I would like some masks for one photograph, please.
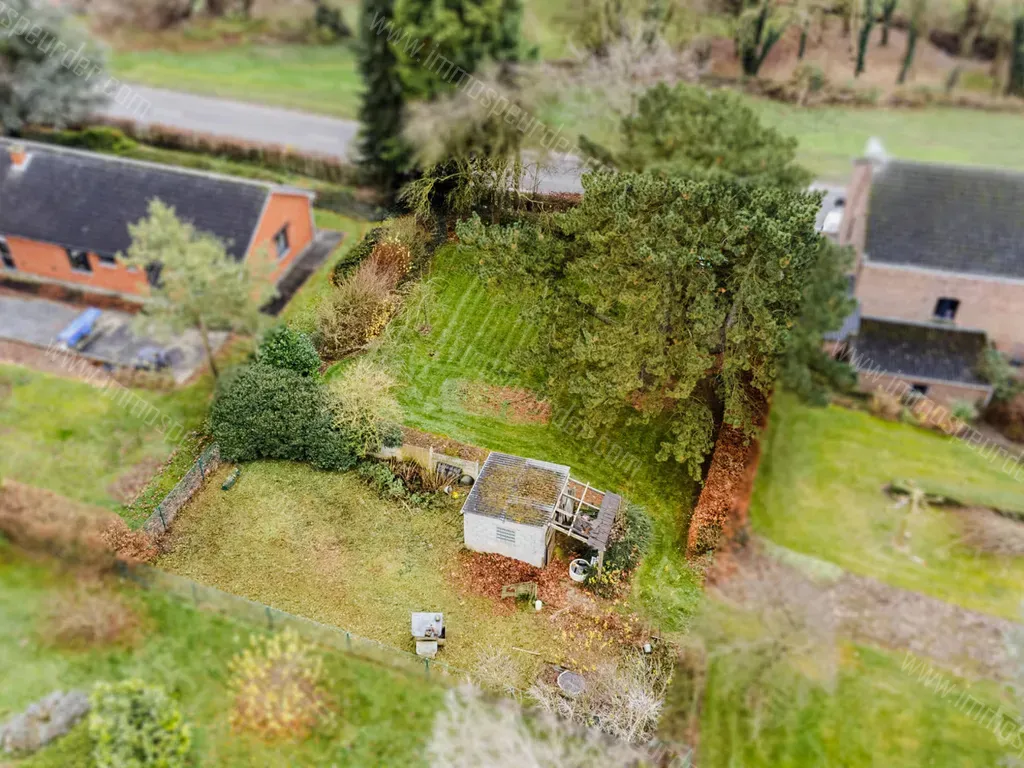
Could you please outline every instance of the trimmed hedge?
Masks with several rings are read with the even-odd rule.
[[[385,236],[386,230],[382,227],[376,227],[367,233],[361,241],[347,251],[333,267],[331,281],[334,285],[338,285],[362,262],[369,257],[377,243]]]

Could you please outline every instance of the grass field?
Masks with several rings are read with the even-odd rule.
[[[960,545],[955,511],[929,509],[910,519],[910,551],[904,554],[892,544],[906,510],[897,510],[882,488],[893,479],[913,480],[935,492],[948,494],[965,502],[1024,511],[1024,486],[958,441],[902,424],[885,422],[867,414],[834,407],[819,409],[802,406],[790,395],[780,394],[775,401],[750,511],[755,532],[785,547],[835,563],[844,569],[977,610],[1016,620],[1020,620],[1020,585],[1024,583],[1024,559],[979,554]]]
[[[0,365],[0,429],[4,450],[0,452],[0,476],[9,477],[26,484],[48,489],[77,500],[118,511],[122,505],[111,491],[115,483],[134,472],[143,472],[142,482],[169,455],[174,445],[162,431],[113,398],[104,396],[98,387],[77,380],[58,377],[15,366]],[[212,381],[204,379],[196,385],[167,394],[138,390],[137,394],[187,431],[201,426]]]
[[[237,100],[254,102],[353,119],[358,115],[359,96],[362,86],[353,49],[343,45],[330,46],[246,44],[239,46],[179,51],[164,50],[124,51],[112,53],[110,64],[114,75],[122,81]]]
[[[685,526],[696,490],[692,481],[673,462],[660,463],[653,459],[659,448],[658,429],[632,429],[585,438],[581,435],[584,425],[571,413],[555,411],[549,424],[512,423],[497,417],[468,412],[458,401],[456,386],[463,381],[481,381],[500,386],[526,386],[521,373],[527,343],[537,332],[523,317],[523,305],[487,289],[476,276],[472,256],[449,246],[435,253],[432,280],[408,298],[403,314],[394,321],[377,355],[397,372],[401,382],[400,397],[409,425],[476,445],[570,465],[576,478],[592,482],[597,487],[617,492],[646,507],[656,523],[656,540],[635,581],[635,595],[647,616],[667,630],[682,629],[701,598],[699,582],[684,560]]]
[[[250,641],[251,627],[195,610],[157,594],[109,584],[104,590],[120,592],[141,617],[143,629],[131,646],[70,651],[47,642],[45,617],[52,597],[76,586],[76,573],[56,570],[44,560],[29,560],[0,542],[0,656],[3,660],[3,683],[0,687],[0,722],[55,689],[88,688],[95,682],[136,677],[164,687],[175,697],[185,718],[194,726],[193,753],[196,765],[239,766],[366,766],[425,765],[422,756],[442,690],[421,681],[357,659],[333,653],[325,653],[325,676],[338,720],[333,727],[299,744],[268,744],[230,729],[231,698],[227,689],[229,660]],[[17,765],[23,768],[64,768],[87,765],[90,746],[84,723],[63,739]]]
[[[847,768],[917,768],[923,765],[962,768],[1002,765],[1001,759],[1012,752],[1011,745],[1003,746],[985,720],[994,716],[986,708],[984,719],[956,703],[964,690],[994,712],[1001,703],[1007,712],[1014,711],[1012,703],[1004,699],[994,684],[970,683],[940,672],[931,686],[921,680],[916,665],[926,663],[904,654],[846,645],[833,693],[808,686],[803,696],[791,695],[771,708],[756,729],[743,696],[731,693],[728,661],[716,662],[709,673],[701,726],[700,765],[753,768],[774,768],[778,766],[843,766]]]
[[[175,522],[169,553],[158,560],[158,567],[286,611],[317,620],[406,651],[415,650],[409,633],[410,611],[442,611],[449,640],[437,659],[458,669],[472,671],[484,652],[498,649],[522,666],[508,672],[516,684],[526,687],[535,677],[541,658],[512,651],[513,646],[543,653],[543,659],[584,662],[578,648],[550,621],[550,610],[537,614],[531,606],[495,605],[493,600],[459,587],[463,546],[460,501],[451,499],[443,509],[427,511],[410,505],[383,501],[353,473],[322,472],[294,462],[256,462],[245,465],[237,485],[227,494],[219,486],[231,468],[225,466],[211,479]],[[587,661],[614,656],[616,648]]]

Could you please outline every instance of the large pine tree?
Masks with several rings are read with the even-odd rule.
[[[385,25],[393,21],[395,0],[363,0],[362,13],[360,67],[365,87],[360,112],[362,126],[359,141],[360,162],[372,181],[390,196],[395,193],[408,164],[408,152],[401,138],[403,108],[405,100],[404,90],[398,71],[398,60],[389,41]]]

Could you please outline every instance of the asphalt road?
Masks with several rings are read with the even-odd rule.
[[[263,143],[278,144],[301,150],[331,155],[350,160],[354,157],[359,124],[355,121],[260,105],[141,86],[133,85],[134,94],[150,104],[142,116],[112,102],[101,114],[120,119],[133,119],[144,125],[160,124],[187,130]],[[550,158],[545,168],[539,172],[534,168],[526,184],[531,189],[535,180],[538,190],[544,192],[582,192],[580,180],[582,170],[579,159],[571,155],[559,155]],[[842,187],[817,182],[812,188],[825,189],[827,194],[821,217],[833,206],[836,197],[842,197]]]
[[[133,94],[149,104],[146,110],[121,106],[113,102],[102,111],[103,116],[120,119],[132,119],[143,125],[164,125],[187,130],[263,143],[278,144],[301,150],[325,154],[351,160],[354,156],[359,124],[354,121],[279,108],[147,87],[132,84]],[[546,192],[581,192],[579,160],[569,154],[557,157],[539,176],[538,190]]]

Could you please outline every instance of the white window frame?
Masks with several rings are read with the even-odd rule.
[[[291,247],[290,238],[288,232],[289,224],[285,223],[273,237],[278,260],[285,258],[291,251]],[[278,240],[283,236],[286,248],[282,251]]]

